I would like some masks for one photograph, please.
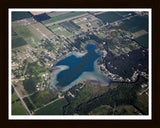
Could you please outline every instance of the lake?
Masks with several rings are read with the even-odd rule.
[[[99,72],[97,63],[97,59],[101,56],[101,53],[98,53],[97,50],[98,50],[96,46],[92,44],[87,44],[84,48],[88,51],[84,54],[77,53],[73,53],[56,63],[54,66],[60,68],[57,70],[53,71],[53,76],[51,82],[51,86],[52,86],[60,88],[68,88],[81,81],[88,79],[95,79],[101,82],[102,83],[108,83],[109,79]],[[56,86],[55,85],[56,83]]]

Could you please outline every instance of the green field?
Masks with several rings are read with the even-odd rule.
[[[95,16],[97,17],[103,21],[104,23],[108,22],[111,23],[118,20],[122,20],[120,19],[124,18],[115,12],[107,12],[103,13]]]
[[[24,38],[28,38],[32,36],[32,33],[24,26],[20,26],[15,28],[15,32],[22,36]]]
[[[144,34],[146,35],[143,35],[135,39],[139,44],[145,48],[148,48],[148,34]]]
[[[64,27],[67,31],[71,32],[78,31],[80,29],[80,25],[79,27],[78,25],[71,21],[65,21],[67,22],[63,22],[59,24]]]
[[[61,99],[57,101],[39,110],[35,112],[35,115],[62,115],[63,113],[63,106],[67,105],[67,100],[65,99]]]
[[[15,90],[12,94],[12,102],[14,102],[19,99],[16,93],[15,94]]]
[[[63,31],[57,30],[53,32],[58,35],[70,36],[72,34],[67,31]]]
[[[73,17],[84,14],[87,12],[71,12],[63,15],[55,16],[48,20],[42,21],[43,24],[47,24],[51,23],[62,20]]]
[[[12,115],[28,115],[28,113],[26,109],[22,106],[21,101],[19,101],[12,104]]]
[[[134,33],[141,30],[144,30],[148,32],[148,16],[136,16],[132,18],[128,20],[128,19],[124,21],[123,29],[131,32]]]
[[[51,12],[47,13],[48,16],[53,17],[60,15],[63,15],[71,12],[65,11],[63,12]]]
[[[61,27],[59,24],[55,24],[48,27],[48,28],[52,30],[56,28]]]
[[[30,96],[30,98],[35,106],[38,107],[40,107],[56,99],[57,97],[57,93],[55,91],[48,88],[45,89],[45,90],[37,92]]]
[[[25,40],[23,38],[19,37],[13,37],[12,40],[12,48],[16,48],[27,44]]]
[[[39,44],[37,43],[41,41],[36,37],[35,36],[27,27],[23,26],[18,26],[20,27],[15,27],[14,30],[17,34],[21,37],[29,44],[33,47],[35,47],[37,45]]]

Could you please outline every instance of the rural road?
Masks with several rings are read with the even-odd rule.
[[[14,86],[15,85],[11,85],[13,86],[15,91],[17,95],[21,101],[22,104],[25,108],[29,114],[30,115],[32,115],[30,111],[27,106],[23,100],[23,99],[18,92]]]

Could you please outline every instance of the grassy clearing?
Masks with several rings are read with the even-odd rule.
[[[35,115],[62,115],[63,113],[63,105],[64,107],[67,103],[67,100],[65,99],[61,99],[57,101],[39,110],[35,112]]]

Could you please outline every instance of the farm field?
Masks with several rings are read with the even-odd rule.
[[[57,21],[62,20],[76,16],[81,15],[87,13],[85,12],[71,12],[66,14],[53,17],[52,18],[48,20],[42,21],[42,23],[46,25],[47,24],[52,23]]]
[[[21,37],[29,44],[33,47],[37,46],[40,41],[26,26],[20,26],[15,28],[14,27],[14,31]]]
[[[110,23],[115,22],[113,21],[122,20],[120,19],[124,18],[115,12],[107,12],[103,13],[95,16],[100,19],[105,23],[109,22]]]
[[[43,14],[36,15],[35,14],[34,19],[39,22],[50,19],[50,18],[52,18],[45,13],[41,13]]]
[[[35,112],[35,115],[62,115],[63,113],[63,106],[67,105],[67,100],[65,99],[61,99],[57,101],[56,101],[53,103]]]
[[[66,11],[64,12],[53,12],[47,13],[48,16],[53,17],[60,15],[65,15],[63,14],[71,13]]]
[[[59,24],[55,24],[47,27],[51,30],[52,30],[56,28],[61,27]]]
[[[71,36],[72,34],[69,32],[65,30],[64,31],[58,30],[57,30],[53,32],[57,35],[63,35],[67,37],[67,36]]]
[[[134,39],[139,43],[139,44],[145,48],[148,48],[148,34],[146,34],[141,36],[137,38]]]
[[[32,14],[29,12],[18,12],[14,11],[16,12],[12,12],[12,21],[20,20],[26,18],[32,17]]]
[[[12,104],[12,115],[28,115],[27,111],[23,106],[21,103],[21,101],[18,101]]]
[[[16,93],[15,94],[15,90],[12,94],[12,102],[14,102],[19,99]]]
[[[148,17],[146,16],[136,16],[132,18],[128,20],[128,19],[124,21],[125,27],[124,25],[124,30],[129,31],[133,33],[138,32],[136,31],[144,30],[148,32]]]
[[[132,33],[134,39],[144,35],[148,33],[144,30],[139,30],[141,31],[138,31],[134,33]]]
[[[25,40],[23,38],[19,37],[13,37],[12,40],[12,48],[16,48],[27,44]]]
[[[59,24],[64,27],[64,28],[70,32],[78,31],[81,27],[74,23],[75,22],[69,21],[65,21],[67,22],[63,22]]]

